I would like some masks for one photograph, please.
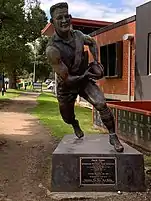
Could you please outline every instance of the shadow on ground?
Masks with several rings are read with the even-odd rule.
[[[41,200],[42,201],[46,201],[51,199],[47,199],[47,195],[46,190],[40,187],[41,185],[50,190],[51,186],[51,158],[53,150],[55,149],[58,143],[55,139],[50,138],[50,136],[43,133],[43,137],[42,135],[35,134],[31,136],[24,135],[20,134],[22,135],[15,136],[11,134],[7,135],[0,135],[0,138],[4,138],[7,142],[6,144],[0,147],[0,159],[1,163],[0,168],[0,199],[2,195],[14,201],[20,201],[18,200],[26,201],[30,200],[37,201]]]

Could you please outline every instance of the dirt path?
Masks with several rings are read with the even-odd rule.
[[[39,95],[36,93],[28,94],[28,93],[14,99],[10,105],[5,105],[4,109],[0,109],[0,140],[1,140],[7,143],[0,146],[0,201],[46,201],[51,199],[46,197],[49,193],[48,189],[50,186],[50,174],[51,162],[50,164],[52,150],[54,149],[55,145],[48,132],[38,121],[38,120],[26,112],[26,108],[34,107],[36,104],[36,97]]]

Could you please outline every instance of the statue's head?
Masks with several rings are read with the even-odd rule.
[[[51,7],[50,8],[50,12],[51,18],[50,22],[53,24],[56,31],[59,32],[65,33],[69,31],[70,30],[71,20],[71,15],[69,15],[68,10],[68,4],[65,2],[61,2],[56,4]]]

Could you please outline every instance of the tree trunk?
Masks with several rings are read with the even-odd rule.
[[[12,89],[17,89],[16,82],[16,74],[15,69],[9,76],[9,88]]]

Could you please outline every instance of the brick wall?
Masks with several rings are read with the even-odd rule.
[[[128,89],[128,41],[123,41],[123,74],[122,78],[116,78],[106,79],[104,78],[98,82],[98,84],[102,89],[104,93],[108,94],[112,94],[127,95]],[[93,37],[97,42],[98,48],[99,50],[100,48],[100,46],[109,44],[122,40],[124,34],[130,33],[135,35],[135,26],[136,22],[134,21],[129,23],[112,29],[105,32],[99,34]],[[132,44],[131,64],[131,96],[134,96],[134,88],[135,72],[134,74],[135,68],[135,38],[134,41]],[[89,61],[92,61],[92,56],[89,52]],[[89,51],[88,49],[86,48],[88,51]]]

